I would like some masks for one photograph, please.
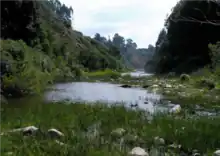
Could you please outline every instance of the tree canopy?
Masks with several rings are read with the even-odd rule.
[[[155,69],[154,69],[156,73],[166,73],[171,71],[179,73],[186,72],[191,72],[206,65],[211,63],[210,52],[208,46],[210,43],[213,44],[220,40],[220,6],[218,2],[214,0],[192,1],[184,0],[180,0],[172,10],[172,12],[166,20],[164,26],[159,35],[156,44],[156,50],[154,59],[150,62],[154,64]]]

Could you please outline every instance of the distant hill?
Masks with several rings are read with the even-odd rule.
[[[107,39],[99,34],[98,32],[96,35],[95,33],[94,39],[98,41],[107,47],[112,46],[116,47],[119,50],[123,60],[125,62],[126,66],[133,68],[143,69],[146,62],[147,61],[151,59],[153,54],[155,50],[155,47],[151,45],[148,45],[148,48],[138,48],[138,45],[131,39],[126,39],[122,36],[121,36],[117,33],[116,32],[112,39]]]

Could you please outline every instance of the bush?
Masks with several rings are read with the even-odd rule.
[[[89,72],[91,73],[85,73],[85,76],[87,76],[91,78],[109,78],[116,79],[122,75],[119,73],[120,72],[109,70],[111,69],[107,69],[103,71]]]
[[[180,76],[180,80],[183,81],[189,81],[190,80],[190,76],[186,74],[181,74]]]
[[[215,84],[213,80],[207,79],[202,79],[199,81],[199,85],[203,87],[206,87],[210,89],[214,89],[215,88]]]

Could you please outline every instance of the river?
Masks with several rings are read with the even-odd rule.
[[[53,101],[60,101],[67,100],[73,102],[83,102],[90,103],[99,102],[103,102],[107,104],[123,104],[128,107],[135,105],[139,108],[146,110],[150,112],[154,112],[156,110],[166,110],[167,106],[161,104],[161,95],[156,94],[148,92],[146,89],[138,88],[123,88],[119,86],[122,84],[116,84],[101,82],[71,82],[69,83],[60,83],[53,85],[51,89],[44,93],[44,95],[38,96],[34,96],[17,99],[10,99],[8,104],[16,104],[16,107],[21,107],[25,105],[44,103],[47,103]],[[147,76],[152,75],[142,72],[144,71],[137,71],[129,73],[123,73],[122,75],[129,74],[134,77],[143,76]]]
[[[166,105],[162,104],[161,101],[162,96],[161,95],[148,92],[146,89],[138,88],[124,88],[120,87],[120,84],[115,84],[100,82],[73,82],[71,83],[63,83],[57,84],[53,86],[53,90],[45,93],[44,97],[46,101],[62,101],[64,100],[78,102],[85,102],[89,103],[96,102],[103,102],[109,104],[123,104],[128,107],[136,106],[141,109],[143,109],[150,112],[159,111],[163,111],[173,106],[172,104]],[[129,74],[134,77],[144,76],[148,76],[152,74],[145,73],[142,71],[137,71],[135,72],[128,73],[124,73],[121,75],[125,75]]]
[[[153,113],[156,111],[168,111],[176,105],[164,100],[162,96],[158,94],[149,92],[145,89],[141,88],[122,88],[120,84],[116,84],[101,82],[72,82],[68,83],[61,83],[53,85],[52,88],[40,96],[34,96],[26,97],[18,99],[8,99],[9,106],[16,107],[22,107],[26,105],[30,106],[31,105],[35,105],[56,101],[56,102],[65,100],[72,102],[81,102],[90,104],[96,102],[102,102],[110,105],[115,104],[122,104],[126,106],[126,107],[130,107],[135,106],[135,108],[139,108],[147,111]],[[129,73],[123,73],[122,75],[129,74],[134,77],[145,76],[149,76],[152,74],[145,73],[142,71],[137,71]],[[216,113],[212,113],[207,111],[196,111],[196,114],[207,115],[216,115]]]

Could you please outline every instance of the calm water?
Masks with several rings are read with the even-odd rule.
[[[89,103],[96,102],[104,102],[110,104],[123,104],[127,106],[127,107],[131,107],[131,105],[137,105],[137,107],[146,110],[150,112],[167,110],[169,105],[162,105],[161,99],[160,95],[147,92],[147,90],[140,88],[124,88],[120,87],[120,84],[115,84],[98,82],[74,82],[70,83],[60,83],[53,86],[51,90],[47,91],[43,96],[33,97],[27,97],[20,99],[14,99],[9,101],[9,103],[16,103],[16,107],[21,107],[25,105],[33,104],[37,104],[45,102],[57,101],[61,101],[66,100],[74,102],[85,102]],[[136,71],[138,72],[124,73],[125,74],[129,74],[134,77],[141,76],[147,76],[152,75],[142,72],[144,71]]]
[[[106,83],[100,83],[80,82],[74,82],[72,83],[58,84],[54,86],[55,91],[50,91],[45,94],[45,99],[48,101],[60,101],[65,100],[74,101],[97,102],[97,101],[109,103],[109,104],[114,103],[123,103],[127,106],[138,104],[138,108],[145,109],[151,112],[155,111],[155,108],[157,111],[157,108],[161,109],[165,109],[164,107],[155,104],[160,102],[161,96],[157,94],[150,93],[143,89],[139,88],[123,88],[119,86],[121,85]]]
[[[176,104],[172,104],[166,101],[162,100],[162,96],[158,94],[150,93],[146,90],[141,88],[124,88],[120,87],[120,84],[115,84],[98,82],[73,82],[71,83],[62,83],[54,85],[52,90],[47,91],[43,96],[26,97],[21,99],[10,99],[8,104],[14,104],[11,106],[22,107],[25,105],[36,104],[48,102],[53,101],[61,101],[66,100],[74,102],[85,102],[89,103],[96,102],[104,102],[110,104],[120,104],[122,103],[128,107],[131,107],[131,105],[137,105],[138,108],[146,110],[150,112],[161,111],[167,111],[171,109]],[[140,76],[147,76],[151,75],[138,70],[137,72],[125,73],[135,77]],[[211,112],[203,111],[197,111],[198,114],[203,115],[211,115],[216,114]]]

